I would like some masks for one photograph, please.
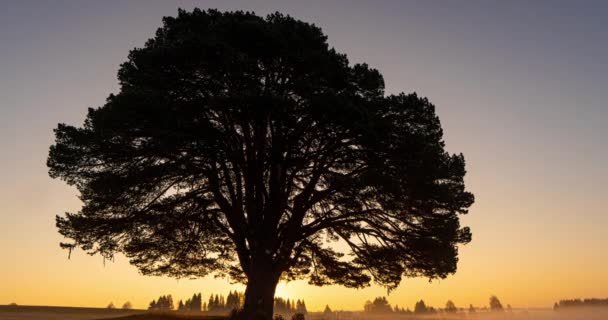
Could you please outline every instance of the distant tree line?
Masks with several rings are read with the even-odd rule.
[[[565,308],[580,307],[608,307],[608,299],[589,298],[591,299],[565,299],[555,303],[553,308],[556,310]]]
[[[232,292],[232,291],[225,297],[222,295],[215,294],[211,294],[208,300],[208,302],[203,304],[202,309],[198,309],[197,311],[203,311],[215,313],[225,313],[236,309],[236,310],[240,309],[243,304],[244,300],[244,294],[236,291]]]
[[[170,311],[174,310],[174,304],[172,296],[169,294],[170,295],[165,295],[161,296],[156,300],[152,300],[149,305],[149,310],[156,311]]]
[[[387,297],[378,297],[371,301],[367,301],[364,306],[364,311],[370,313],[378,313],[376,314],[390,313],[393,311],[390,304],[388,302],[386,298]],[[396,306],[396,311],[398,308],[398,306]]]
[[[123,304],[122,309],[127,310],[131,309],[133,308],[131,302],[128,301]],[[108,309],[116,309],[116,307],[113,302],[111,302],[105,307]]]
[[[178,312],[192,313],[205,312],[217,314],[223,314],[231,312],[233,310],[240,310],[244,302],[244,294],[235,290],[230,292],[227,296],[216,294],[211,294],[206,302],[202,302],[202,293],[196,293],[190,298],[185,301],[179,300],[177,307]],[[307,308],[304,300],[296,299],[298,300],[284,299],[280,297],[274,297],[274,312],[280,314],[293,314],[298,313],[303,314],[307,314]],[[148,309],[152,311],[171,311],[175,309],[172,295],[164,295],[150,302]]]
[[[177,310],[180,311],[200,311],[207,307],[203,304],[202,299],[202,295],[203,294],[199,293],[197,294],[193,294],[192,298],[187,299],[184,303],[182,300],[179,301]]]
[[[376,314],[387,314],[391,313],[406,314],[416,314],[418,315],[444,313],[452,313],[465,312],[466,308],[458,308],[452,300],[447,301],[444,308],[435,308],[431,306],[427,306],[423,300],[416,302],[413,311],[408,308],[402,308],[397,305],[393,308],[388,301],[386,297],[378,297],[371,301],[367,301],[364,306],[364,312]],[[491,296],[489,300],[489,308],[484,308],[481,310],[488,310],[496,312],[500,312],[504,311],[502,304],[496,296]],[[478,310],[473,305],[469,305],[468,312],[470,313],[474,313]],[[510,305],[507,305],[507,310],[510,310]],[[326,307],[326,313],[329,308],[330,307]]]
[[[275,297],[274,302],[274,312],[281,314],[291,314],[296,313],[307,314],[307,309],[304,300],[299,300],[301,299],[296,300],[284,299],[279,297]]]

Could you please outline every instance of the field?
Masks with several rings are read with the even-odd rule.
[[[39,306],[12,306],[0,305],[0,320],[103,320],[107,319],[118,320],[222,320],[226,317],[208,316],[165,315],[161,314],[151,314],[144,310],[128,310],[116,309],[94,308],[61,307]]]
[[[136,314],[144,312],[141,310],[126,310],[116,309],[94,308],[55,307],[39,306],[0,306],[0,319],[3,320],[87,320],[122,317]]]
[[[127,310],[115,309],[33,306],[0,306],[0,320],[222,320],[226,317],[210,316],[199,316],[156,314],[151,314],[143,310]],[[549,309],[528,311],[518,310],[498,314],[486,313],[481,312],[474,315],[463,314],[452,316],[441,314],[430,316],[408,316],[396,315],[374,316],[357,312],[337,312],[328,317],[320,313],[310,314],[306,319],[315,320],[394,320],[454,320],[458,319],[481,320],[603,320],[608,319],[608,310],[604,308],[589,308],[584,309],[555,312]]]

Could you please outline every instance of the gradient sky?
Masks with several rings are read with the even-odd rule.
[[[75,189],[48,177],[45,161],[53,139],[52,130],[59,122],[81,125],[88,107],[101,106],[109,93],[117,91],[116,72],[132,47],[142,46],[161,24],[161,16],[175,15],[178,7],[252,10],[263,15],[277,10],[319,25],[328,36],[330,45],[349,56],[351,62],[366,62],[383,73],[389,93],[416,91],[436,104],[445,132],[449,152],[463,152],[467,160],[467,186],[477,199],[469,214],[461,220],[473,230],[473,241],[462,248],[457,273],[445,280],[429,283],[424,279],[407,280],[389,296],[390,303],[411,307],[419,298],[434,306],[443,306],[451,298],[458,306],[485,305],[491,293],[515,307],[547,307],[560,298],[608,296],[608,218],[607,211],[608,105],[608,2],[604,1],[290,1],[2,1],[0,7],[0,304],[104,306],[111,301],[118,305],[128,300],[141,309],[160,294],[170,293],[179,300],[200,291],[206,299],[210,292],[227,292],[230,288],[224,279],[179,280],[142,276],[122,257],[104,264],[102,258],[75,251],[70,261],[57,244],[62,240],[54,225],[54,215],[80,208]],[[338,287],[311,287],[302,282],[279,284],[278,295],[305,299],[310,310],[320,310],[327,303],[334,309],[361,309],[365,301],[387,293],[376,285],[360,291]]]

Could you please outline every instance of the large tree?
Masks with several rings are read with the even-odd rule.
[[[346,57],[328,46],[327,39],[318,27],[277,13],[263,18],[247,12],[195,11],[179,11],[177,17],[166,17],[154,36],[141,48],[133,49],[118,73],[120,92],[110,95],[104,105],[90,110],[82,127],[58,124],[48,160],[50,175],[78,188],[83,205],[79,212],[57,216],[58,231],[70,241],[61,245],[71,250],[76,247],[109,258],[121,252],[144,274],[183,277],[224,276],[246,284],[244,314],[271,316],[277,281],[307,278],[314,285],[338,284],[358,289],[373,281],[392,290],[405,277],[443,278],[456,271],[458,246],[471,240],[469,229],[460,226],[458,215],[466,213],[474,198],[464,186],[465,165],[463,156],[445,152],[442,129],[433,104],[415,94],[385,95],[382,74],[365,64],[350,65]]]

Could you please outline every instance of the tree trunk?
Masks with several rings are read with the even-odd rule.
[[[252,271],[249,276],[245,292],[245,298],[243,310],[244,319],[258,320],[259,319],[272,319],[274,303],[274,297],[280,274],[277,274],[270,265],[263,263],[254,263],[252,266]]]

